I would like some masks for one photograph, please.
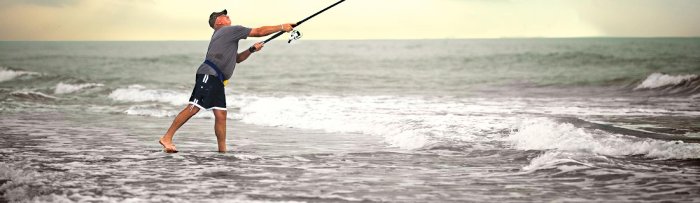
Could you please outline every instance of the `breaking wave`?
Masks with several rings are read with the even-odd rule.
[[[693,74],[676,75],[672,75],[661,73],[652,73],[647,78],[634,88],[634,90],[651,90],[656,91],[663,94],[676,94],[689,95],[696,94],[700,93],[700,76]]]
[[[667,86],[671,86],[681,84],[694,79],[698,78],[698,76],[693,74],[679,75],[669,75],[661,73],[653,73],[646,78],[642,83],[638,85],[635,89],[652,89]]]
[[[0,66],[0,82],[9,81],[21,76],[34,75],[38,75],[38,73],[34,72],[25,71],[13,70],[8,69],[4,67]]]
[[[530,172],[543,169],[547,169],[556,168],[562,170],[562,172],[572,171],[574,170],[592,167],[590,164],[574,159],[577,154],[568,152],[552,151],[548,151],[541,155],[532,159],[529,165],[522,167],[522,170],[526,172]]]

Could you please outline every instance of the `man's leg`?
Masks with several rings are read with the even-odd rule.
[[[175,133],[178,129],[200,110],[199,108],[191,104],[190,104],[178,114],[165,134],[159,140],[162,145],[166,148],[166,152],[176,152],[174,145],[172,144],[172,140]]]
[[[218,110],[214,109],[213,112],[215,116],[215,132],[217,139],[218,147],[218,151],[221,153],[225,153],[227,148],[226,147],[226,119],[227,111],[225,110]]]

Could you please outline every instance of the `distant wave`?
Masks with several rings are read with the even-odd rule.
[[[694,74],[676,75],[672,75],[661,73],[651,73],[647,78],[633,89],[638,91],[643,90],[649,90],[656,91],[662,94],[677,94],[688,95],[700,93],[700,76]]]
[[[578,128],[571,124],[567,123],[559,123],[547,118],[524,119],[519,125],[516,131],[510,134],[505,140],[511,141],[515,148],[523,150],[553,150],[567,152],[584,152],[610,156],[618,156],[641,155],[651,158],[670,159],[696,159],[700,158],[700,145],[692,143],[685,143],[677,141],[665,141],[646,138],[641,138],[611,133],[599,130]]]
[[[104,84],[94,83],[73,84],[69,84],[61,82],[56,85],[55,89],[54,94],[64,94],[73,93],[79,91],[83,89],[87,89],[97,87],[102,87],[103,85]]]
[[[29,91],[23,90],[21,91],[15,91],[10,93],[10,95],[18,98],[36,101],[55,100],[59,98],[52,96],[39,92]]]
[[[0,66],[0,82],[9,81],[21,76],[32,75],[37,75],[39,74],[35,72],[23,71],[15,70],[11,70],[5,67]]]

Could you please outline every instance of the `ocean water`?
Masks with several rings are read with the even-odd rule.
[[[273,42],[238,66],[227,89],[229,153],[217,154],[211,112],[202,111],[180,129],[173,140],[181,152],[166,155],[157,141],[189,99],[196,69],[203,60],[208,41],[138,42],[0,42],[0,201],[61,202],[382,202],[601,202],[700,202],[700,38],[583,38],[577,39],[375,40]],[[240,47],[247,47],[255,41],[247,40]]]

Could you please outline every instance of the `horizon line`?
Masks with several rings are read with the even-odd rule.
[[[505,39],[503,40],[512,39],[685,39],[700,38],[700,36],[654,36],[650,37],[644,36],[581,36],[579,37],[488,37],[466,38],[411,38],[399,39],[379,38],[357,39],[305,39],[302,41],[370,41],[415,40],[494,40]],[[0,39],[0,42],[166,42],[189,41],[209,41],[209,39],[184,39],[162,40],[90,40],[4,40]],[[271,41],[286,41],[283,39],[277,39]]]

